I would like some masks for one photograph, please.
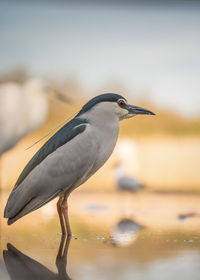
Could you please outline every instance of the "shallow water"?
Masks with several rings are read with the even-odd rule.
[[[192,196],[176,196],[175,203],[171,203],[169,209],[163,209],[160,205],[165,205],[165,201],[173,201],[174,196],[158,195],[145,195],[140,197],[141,207],[135,210],[139,205],[130,206],[132,203],[125,203],[127,197],[123,195],[107,195],[109,203],[105,200],[105,195],[98,195],[97,204],[91,204],[91,195],[77,194],[71,201],[71,213],[70,218],[73,235],[71,239],[62,239],[59,230],[58,218],[52,212],[47,219],[42,217],[42,213],[48,213],[47,208],[41,212],[30,215],[20,221],[11,227],[7,227],[5,223],[2,224],[1,237],[0,279],[4,280],[11,279],[88,279],[143,279],[147,280],[166,279],[174,279],[178,276],[182,279],[199,279],[200,275],[200,220],[198,212],[200,197]],[[111,200],[122,201],[126,211],[118,213],[114,206],[110,209],[111,201]],[[148,201],[154,203],[148,215],[144,213],[145,205],[148,205]],[[82,211],[78,214],[73,210],[78,208],[73,202],[84,201],[80,207]],[[156,203],[163,200],[161,204]]]

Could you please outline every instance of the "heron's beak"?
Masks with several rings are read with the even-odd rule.
[[[132,105],[126,105],[126,109],[127,109],[129,113],[127,114],[131,115],[144,114],[150,115],[154,115],[156,114],[151,111],[144,108]]]

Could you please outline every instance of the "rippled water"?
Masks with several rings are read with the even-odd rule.
[[[102,199],[101,204],[91,205],[86,201],[82,208],[82,212],[80,216],[72,211],[70,218],[73,231],[72,239],[62,238],[60,233],[58,220],[56,216],[52,216],[50,220],[45,220],[41,217],[41,213],[28,216],[11,227],[7,227],[4,223],[1,232],[1,248],[0,279],[4,280],[9,279],[35,279],[126,279],[143,279],[147,280],[166,279],[177,279],[174,277],[179,277],[184,280],[189,279],[194,280],[200,278],[200,235],[199,228],[200,220],[198,213],[194,212],[188,215],[174,215],[174,219],[171,224],[169,218],[164,214],[154,223],[155,217],[151,212],[152,222],[145,223],[142,215],[143,207],[132,215],[128,214],[115,216],[109,209],[109,205]],[[182,213],[174,204],[174,213]],[[160,214],[154,209],[158,216],[164,211],[160,208]],[[185,196],[186,202],[192,198]],[[156,209],[156,196],[153,201]],[[194,208],[196,207],[194,202],[193,211],[199,210]],[[166,213],[173,211],[170,207]],[[84,222],[84,217],[86,221],[90,220],[90,223]],[[188,211],[188,204],[184,207]],[[108,223],[107,215],[110,219]],[[164,222],[166,217],[166,227]],[[143,219],[143,223],[138,221]]]

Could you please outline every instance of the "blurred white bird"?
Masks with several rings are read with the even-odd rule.
[[[48,110],[48,97],[47,95],[50,91],[50,87],[43,80],[37,79],[31,79],[22,86],[12,82],[3,84],[0,87],[0,150],[0,154],[8,150],[17,144],[19,140],[29,133],[35,130],[41,126],[45,121],[47,116]],[[64,98],[61,94],[56,92],[59,98],[63,99]]]
[[[138,191],[144,187],[142,183],[141,183],[133,177],[126,174],[124,169],[122,165],[120,164],[116,164],[115,167],[115,177],[117,188],[122,191],[127,191],[136,192]]]
[[[115,149],[114,154],[116,160],[115,161],[120,163],[126,171],[127,172],[133,172],[133,174],[138,174],[140,170],[139,150],[139,146],[137,142],[131,138],[129,137],[122,137],[124,138],[120,138],[117,144]]]

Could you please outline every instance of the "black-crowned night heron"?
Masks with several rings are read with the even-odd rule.
[[[66,124],[43,145],[26,166],[19,177],[9,197],[4,213],[4,217],[8,219],[8,226],[20,218],[29,213],[39,208],[58,196],[60,197],[57,204],[57,208],[61,225],[62,233],[71,235],[70,225],[69,224],[67,198],[73,190],[82,184],[98,170],[107,160],[110,156],[115,146],[118,137],[119,127],[119,121],[140,114],[154,115],[154,113],[146,109],[140,107],[129,105],[126,99],[118,94],[109,93],[96,96],[84,105],[78,114],[70,121]]]

